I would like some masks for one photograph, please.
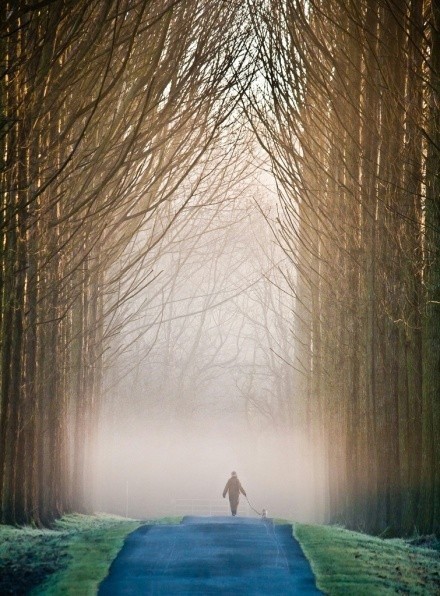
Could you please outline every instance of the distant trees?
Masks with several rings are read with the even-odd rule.
[[[231,66],[239,68],[243,53],[242,20],[239,7],[201,1],[94,2],[4,2],[1,7],[2,81],[0,89],[1,123],[1,304],[0,502],[2,522],[46,524],[67,509],[83,510],[89,506],[85,486],[90,469],[92,432],[100,409],[105,322],[124,297],[117,294],[121,278],[137,269],[139,277],[129,292],[148,282],[148,273],[141,274],[144,253],[166,232],[184,203],[173,209],[168,208],[182,184],[210,146],[236,103],[235,73]],[[148,230],[146,246],[130,250],[132,237],[142,228]],[[115,271],[114,262],[125,254],[124,266]]]
[[[437,2],[387,0],[312,2],[275,0],[262,5],[253,22],[258,39],[258,56],[265,78],[247,110],[259,119],[258,135],[271,156],[274,170],[282,188],[282,209],[278,229],[279,240],[297,272],[295,288],[295,389],[310,401],[310,431],[326,450],[324,473],[328,479],[327,517],[372,531],[421,532],[439,531],[439,367],[438,162],[439,100],[438,25],[439,7]],[[265,104],[256,100],[264,94]]]

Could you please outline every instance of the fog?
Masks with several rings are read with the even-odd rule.
[[[269,515],[305,521],[322,519],[322,508],[313,495],[324,479],[317,472],[318,451],[304,432],[308,406],[294,384],[292,331],[287,323],[294,303],[290,287],[296,273],[285,269],[286,257],[275,242],[270,227],[276,212],[276,189],[270,175],[261,167],[251,169],[226,189],[207,178],[213,200],[206,205],[207,188],[199,188],[205,205],[181,221],[150,252],[143,270],[151,270],[151,282],[126,302],[109,326],[104,392],[99,434],[95,441],[94,509],[140,518],[197,513],[206,515],[228,513],[228,504],[221,493],[232,470],[236,471],[254,510],[268,509]],[[242,496],[238,513],[242,515],[257,515]],[[137,249],[144,242],[141,231],[130,251]],[[111,324],[119,333],[111,333]]]
[[[227,501],[222,499],[222,491],[231,471],[235,469],[251,504],[258,511],[265,507],[270,515],[303,521],[315,519],[315,511],[312,492],[311,463],[308,458],[307,440],[273,432],[252,433],[237,421],[211,420],[197,426],[173,425],[158,429],[147,423],[134,430],[132,425],[120,429],[103,447],[101,463],[100,492],[97,496],[97,507],[117,514],[143,518],[196,513],[204,515],[229,513]],[[256,515],[242,495],[238,511],[240,515]]]

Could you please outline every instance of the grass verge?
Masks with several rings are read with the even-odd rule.
[[[317,579],[317,587],[330,596],[381,596],[401,594],[421,595],[425,596],[440,594],[440,553],[434,549],[420,547],[400,539],[382,539],[332,526],[318,526],[295,524],[294,532],[310,562]]]
[[[8,526],[0,526],[0,594],[5,595],[12,594],[53,595],[77,595],[86,596],[96,594],[98,585],[108,573],[109,566],[122,546],[127,535],[145,522],[133,520],[102,514],[90,516],[75,514],[70,514],[57,521],[53,529],[45,530],[30,528],[15,528]],[[179,523],[181,518],[162,518],[147,523]]]
[[[34,595],[54,596],[59,595],[69,595],[94,596],[97,592],[97,587],[107,574],[111,563],[121,548],[127,535],[139,526],[140,522],[106,515],[88,516],[76,515],[66,516],[57,522],[58,531],[66,532],[70,538],[67,550],[67,564],[48,577],[46,581],[31,592]]]
[[[0,526],[0,594],[4,595],[15,594],[28,594],[32,587],[42,582],[48,576],[60,569],[68,563],[68,538],[65,533],[49,530],[38,530],[30,528],[19,529],[8,526]]]

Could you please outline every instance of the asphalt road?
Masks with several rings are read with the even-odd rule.
[[[314,576],[298,542],[293,538],[291,525],[275,525],[269,520],[234,517],[185,517],[180,525],[144,525],[127,537],[123,547],[111,566],[108,577],[101,583],[99,596],[134,595],[276,595],[314,595],[322,593],[316,588]]]

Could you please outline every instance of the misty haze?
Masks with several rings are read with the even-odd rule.
[[[276,197],[273,179],[263,171],[264,161],[258,168],[245,165],[252,157],[243,146],[240,153],[243,166],[239,182],[231,188],[232,172],[221,172],[229,183],[226,191],[221,184],[209,198],[219,207],[205,206],[199,209],[193,219],[155,251],[153,272],[161,273],[147,288],[124,304],[124,328],[111,343],[114,354],[105,370],[104,381],[105,398],[95,447],[97,468],[91,473],[96,487],[94,509],[141,517],[198,513],[228,513],[229,505],[220,495],[232,469],[237,471],[255,510],[267,509],[271,515],[309,521],[323,519],[322,498],[314,496],[324,489],[323,479],[316,476],[313,463],[317,450],[305,433],[306,403],[300,392],[286,401],[284,392],[292,390],[291,366],[294,345],[285,327],[293,306],[288,286],[279,269],[285,264],[285,255],[276,245],[266,218],[274,211]],[[242,496],[239,511],[241,515],[257,515]],[[141,242],[144,232],[140,232],[135,245]]]

